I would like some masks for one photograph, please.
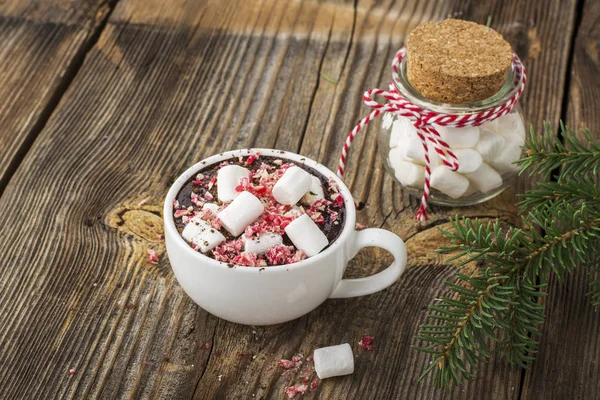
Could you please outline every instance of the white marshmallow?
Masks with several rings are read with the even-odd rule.
[[[283,242],[282,236],[278,234],[272,233],[264,233],[255,238],[250,239],[246,238],[244,240],[244,247],[246,252],[254,253],[259,254],[263,254],[268,253],[271,248],[278,245],[281,245]]]
[[[291,222],[284,230],[296,248],[304,252],[308,258],[318,254],[324,248],[329,244],[327,237],[307,214],[304,214]]]
[[[488,192],[501,186],[503,181],[499,173],[487,164],[483,162],[479,169],[473,173],[465,174],[468,179],[473,187],[484,193]]]
[[[520,114],[514,112],[505,115],[495,120],[494,122],[497,121],[497,133],[498,133],[504,136],[507,135],[516,135],[524,140],[526,132],[524,124]]]
[[[293,166],[286,170],[282,177],[277,182],[274,186],[272,192],[274,198],[281,204],[290,205],[296,204],[310,189],[312,184],[312,175],[298,166]]]
[[[439,155],[432,146],[429,146],[428,151],[428,153],[430,161],[430,168],[432,169],[438,166],[443,164],[441,157]]]
[[[326,347],[315,350],[313,356],[316,374],[320,379],[351,374],[354,372],[354,357],[351,346],[347,343],[339,345]]]
[[[182,237],[186,240],[198,246],[203,253],[211,250],[227,239],[221,233],[206,222],[199,218],[193,218],[187,224],[182,233]]]
[[[388,112],[385,112],[382,119],[382,127],[385,129],[390,129],[394,121],[394,115]]]
[[[223,210],[219,212],[217,216],[224,228],[234,236],[238,236],[244,231],[246,227],[257,219],[261,215],[264,210],[264,205],[257,197],[248,192],[243,191]]]
[[[397,147],[400,151],[403,157],[412,162],[424,165],[425,163],[425,153],[423,145],[416,131],[413,126],[413,130],[410,131],[406,131],[405,135],[401,136]]]
[[[250,172],[248,169],[237,165],[228,165],[219,169],[217,176],[217,194],[220,201],[225,202],[229,202],[235,199],[239,193],[235,189],[239,184],[242,178],[247,177],[249,178]]]
[[[519,165],[513,163],[521,158],[522,150],[521,148],[524,144],[524,138],[513,134],[505,135],[505,145],[502,152],[489,164],[501,174],[512,172],[518,172],[520,168]]]
[[[499,127],[499,121],[500,120],[496,119],[495,120],[485,123],[480,126],[480,129],[487,129],[495,133],[500,134],[498,127]]]
[[[309,203],[312,203],[317,200],[324,198],[324,192],[322,187],[321,180],[317,177],[311,174],[311,180],[312,178],[310,190],[304,196],[304,200]]]
[[[217,204],[213,203],[205,203],[202,208],[203,211],[208,210],[210,210],[216,216],[219,210],[219,206]]]
[[[436,189],[454,199],[462,197],[467,191],[469,187],[469,180],[459,173],[452,171],[442,164],[432,170],[430,179],[431,187]]]
[[[435,125],[436,128],[440,134],[441,138],[453,149],[466,148],[473,148],[479,140],[480,135],[480,131],[478,127],[472,127],[454,128]]]
[[[390,147],[397,147],[402,137],[409,135],[414,131],[416,134],[416,128],[408,118],[404,117],[397,117],[394,121],[392,125],[392,131],[390,134]]]
[[[504,137],[493,132],[487,129],[481,129],[480,139],[475,148],[481,155],[484,160],[489,162],[493,160],[501,154],[504,148],[505,142]]]
[[[418,187],[422,187],[424,183],[425,168],[421,166],[408,161],[403,157],[399,148],[390,150],[389,155],[389,163],[394,171],[396,179],[404,186]]]
[[[457,172],[462,173],[471,173],[477,170],[483,162],[480,153],[472,149],[457,149],[454,153],[458,159],[459,167]]]

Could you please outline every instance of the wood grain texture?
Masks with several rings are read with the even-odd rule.
[[[333,168],[346,133],[367,110],[360,100],[363,90],[387,84],[391,58],[411,28],[424,21],[454,16],[482,22],[494,14],[493,26],[506,35],[528,65],[531,79],[524,103],[529,118],[538,127],[542,118],[559,119],[566,73],[575,2],[488,2],[484,4],[435,1],[275,1],[164,1],[121,0],[66,93],[0,198],[0,208],[12,211],[0,214],[0,344],[0,398],[252,398],[282,398],[285,387],[298,382],[299,373],[283,375],[280,367],[268,368],[279,360],[326,345],[349,342],[358,354],[355,375],[323,381],[306,398],[518,398],[522,372],[496,359],[481,369],[479,378],[467,385],[447,391],[434,390],[428,378],[422,386],[415,381],[430,359],[410,349],[413,335],[424,318],[426,304],[443,293],[441,284],[453,271],[431,250],[443,241],[436,229],[456,213],[485,217],[502,217],[507,223],[516,223],[513,190],[484,205],[465,209],[435,208],[427,225],[413,223],[417,200],[405,197],[384,171],[375,146],[378,123],[355,140],[346,178],[356,196],[368,204],[358,217],[360,222],[392,230],[405,238],[411,255],[408,272],[388,290],[363,298],[329,301],[310,314],[287,324],[265,328],[246,327],[221,321],[193,305],[174,280],[159,235],[162,231],[161,201],[177,175],[198,160],[226,149],[259,146],[299,151]],[[346,276],[366,276],[390,263],[389,255],[378,249],[363,250],[351,263]],[[357,343],[364,334],[376,336],[374,351],[359,351]],[[145,263],[148,247],[156,248],[162,258],[158,266]]]
[[[29,147],[47,120],[86,53],[110,7],[104,0],[42,1],[30,1],[11,0],[0,2],[0,175],[0,194]]]
[[[546,305],[546,322],[544,326],[536,361],[526,375],[523,393],[523,398],[566,399],[576,399],[598,398],[600,391],[600,364],[598,357],[600,350],[600,316],[597,309],[590,304],[590,299],[586,294],[589,290],[588,283],[590,279],[584,268],[575,268],[573,275],[567,277],[561,282],[554,277],[550,280]],[[580,10],[581,21],[574,42],[574,48],[567,107],[566,122],[574,131],[588,127],[595,138],[600,139],[600,119],[597,102],[600,97],[600,83],[597,78],[600,71],[600,4],[594,1],[586,1]],[[553,382],[549,386],[540,382]]]

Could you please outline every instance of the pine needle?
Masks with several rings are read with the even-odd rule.
[[[451,244],[437,250],[442,253],[453,252],[449,260],[461,260],[458,266],[477,261],[478,268],[472,277],[456,272],[453,279],[444,283],[449,293],[429,306],[428,323],[421,326],[413,348],[431,355],[432,361],[420,379],[432,373],[434,384],[443,387],[473,379],[482,361],[486,363],[496,350],[510,363],[525,368],[534,359],[538,345],[539,327],[545,320],[544,306],[538,299],[546,295],[546,287],[551,273],[561,279],[578,267],[586,268],[590,277],[590,297],[593,305],[600,305],[600,191],[596,172],[600,167],[600,143],[594,140],[589,130],[582,131],[577,135],[561,123],[562,142],[550,124],[545,123],[543,136],[538,136],[532,129],[527,144],[527,158],[520,160],[521,172],[540,175],[542,179],[530,190],[521,195],[520,210],[523,228],[503,227],[499,221],[483,222],[477,219],[451,219],[451,229],[441,231]],[[559,174],[551,180],[552,174],[559,168]]]

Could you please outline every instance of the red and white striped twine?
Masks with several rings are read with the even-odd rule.
[[[372,89],[364,93],[363,102],[374,110],[361,120],[349,134],[345,142],[340,156],[337,174],[342,179],[348,152],[355,137],[365,126],[382,113],[387,112],[409,118],[415,126],[423,147],[426,162],[424,187],[420,207],[415,218],[420,222],[428,219],[426,211],[430,188],[430,176],[431,172],[428,151],[430,145],[438,153],[444,165],[453,171],[457,170],[459,166],[457,158],[447,143],[443,141],[435,125],[459,128],[469,126],[478,126],[509,113],[517,102],[523,91],[526,83],[526,71],[521,61],[517,55],[513,54],[512,64],[514,73],[513,89],[518,88],[512,97],[499,106],[479,113],[461,114],[446,114],[424,109],[412,103],[401,95],[391,82],[389,86],[389,91],[378,89]],[[392,62],[392,80],[400,85],[399,76],[398,76],[401,63],[406,54],[406,50],[403,46],[396,54]],[[388,101],[384,104],[380,104],[372,98],[378,95],[383,97]]]

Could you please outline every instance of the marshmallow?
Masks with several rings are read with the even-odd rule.
[[[475,171],[479,168],[482,163],[482,156],[476,151],[472,149],[457,149],[454,153],[458,159],[459,167],[457,172],[462,173],[471,173]]]
[[[312,180],[310,190],[304,196],[304,200],[309,203],[311,203],[317,200],[324,198],[324,192],[322,186],[321,181],[317,176],[311,175]]]
[[[315,349],[313,357],[315,368],[317,375],[320,379],[351,374],[354,372],[354,357],[351,346],[347,343],[344,344],[317,349]]]
[[[478,127],[469,127],[455,128],[436,125],[435,126],[441,137],[452,149],[467,148],[473,148],[479,140],[480,136],[480,131]]]
[[[217,204],[213,203],[205,203],[202,208],[203,211],[208,210],[210,210],[216,216],[219,210],[219,206]]]
[[[257,197],[248,192],[243,191],[223,210],[219,212],[217,216],[224,228],[234,236],[238,236],[244,231],[246,227],[257,219],[261,215],[264,210],[264,205]]]
[[[412,132],[415,128],[408,118],[404,117],[397,117],[392,124],[392,131],[390,134],[390,147],[398,147],[399,141],[400,143],[401,138]]]
[[[502,136],[512,134],[524,139],[526,133],[524,124],[522,119],[519,113],[514,112],[505,115],[492,122],[497,122],[497,133],[504,135]]]
[[[442,164],[432,170],[430,179],[431,187],[436,189],[454,199],[462,197],[467,191],[469,187],[469,180],[459,173],[452,171]]]
[[[423,145],[415,129],[410,120],[406,119],[412,129],[405,129],[404,133],[399,139],[397,148],[399,149],[403,157],[410,161],[424,165],[425,163],[425,153]]]
[[[190,220],[182,232],[182,237],[186,240],[198,246],[203,253],[211,250],[227,239],[221,233],[206,222],[199,218],[195,217]]]
[[[491,166],[495,168],[498,172],[502,174],[510,172],[518,172],[520,168],[519,165],[513,163],[521,158],[522,150],[521,148],[524,144],[524,137],[519,137],[518,135],[510,134],[505,136],[505,145],[502,151],[494,160],[490,162]]]
[[[256,238],[244,238],[244,248],[246,252],[258,254],[263,254],[268,253],[271,248],[278,245],[281,245],[283,242],[282,236],[278,234],[272,233],[265,233],[260,235]]]
[[[243,167],[236,165],[228,165],[219,169],[217,176],[217,194],[220,201],[225,202],[229,202],[235,199],[239,193],[235,189],[239,184],[242,178],[250,176],[250,171]]]
[[[403,186],[422,187],[424,183],[425,168],[421,166],[408,161],[402,156],[402,151],[398,148],[396,148],[389,151],[389,163],[394,172],[396,178]]]
[[[481,155],[484,161],[491,161],[500,155],[504,148],[505,142],[504,137],[486,129],[481,129],[480,139],[475,148]]]
[[[496,119],[494,120],[481,125],[480,128],[481,129],[487,129],[493,132],[498,134],[502,134],[503,133],[499,132],[499,119]]]
[[[428,153],[430,161],[430,168],[432,169],[438,166],[443,164],[442,160],[440,156],[435,150],[433,146],[429,146],[428,151]]]
[[[327,237],[307,214],[303,214],[288,225],[284,230],[296,248],[304,252],[307,257],[311,257],[318,254],[322,250],[329,244]]]
[[[465,175],[471,183],[473,187],[484,193],[488,192],[501,186],[503,181],[499,173],[487,164],[483,162],[479,169],[473,173],[465,174]]]
[[[391,128],[394,121],[394,119],[393,114],[386,112],[385,112],[382,119],[382,127],[385,129],[389,129]]]
[[[282,204],[289,205],[295,204],[310,190],[312,183],[312,175],[298,166],[293,166],[286,170],[282,177],[277,181],[273,188],[272,193],[275,200]]]

